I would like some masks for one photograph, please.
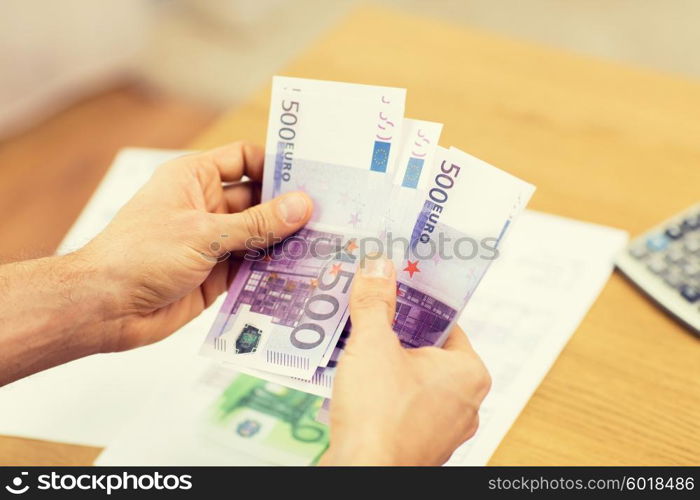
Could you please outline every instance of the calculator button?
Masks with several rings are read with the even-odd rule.
[[[682,270],[685,275],[691,278],[696,278],[700,277],[700,266],[695,262],[689,262],[681,267]]]
[[[646,243],[649,250],[653,252],[664,250],[668,246],[670,239],[663,233],[658,234],[648,238]]]
[[[655,258],[648,263],[648,269],[655,274],[660,274],[666,271],[668,267],[666,262],[661,258]]]
[[[686,262],[694,264],[698,266],[700,266],[700,255],[698,255],[690,254],[686,253],[685,260]]]
[[[685,238],[684,245],[685,250],[690,253],[700,253],[700,239],[694,238]]]
[[[700,288],[694,286],[688,285],[683,285],[680,290],[681,295],[685,298],[688,302],[693,303],[700,300]]]
[[[666,260],[671,263],[679,263],[683,261],[686,256],[686,253],[682,245],[683,244],[679,245],[680,242],[674,242],[669,248],[666,254]]]
[[[663,277],[666,284],[667,284],[673,288],[678,289],[684,284],[684,278],[683,274],[674,268],[664,273]]]
[[[700,213],[687,217],[682,223],[683,229],[686,231],[700,229]]]
[[[683,230],[681,226],[679,225],[675,225],[668,227],[665,232],[666,236],[668,236],[670,239],[675,240],[679,238],[683,235]]]
[[[642,259],[648,255],[648,250],[646,245],[641,244],[637,244],[629,248],[629,252],[631,256],[637,259]]]

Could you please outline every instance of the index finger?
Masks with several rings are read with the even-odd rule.
[[[208,168],[213,168],[218,172],[219,176],[223,182],[235,182],[240,180],[244,175],[255,181],[262,181],[263,174],[264,152],[262,148],[256,145],[243,141],[239,141],[223,146],[201,153],[194,154],[192,159]]]

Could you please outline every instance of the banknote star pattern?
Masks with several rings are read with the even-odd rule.
[[[353,212],[355,213],[350,214],[350,218],[348,224],[354,226],[352,227],[357,227],[357,226],[361,221],[360,216],[358,212]]]
[[[347,244],[346,249],[349,253],[351,253],[356,249],[358,248],[358,245],[356,244],[355,239],[351,239]]]
[[[420,272],[420,269],[418,269],[418,260],[415,261],[407,260],[407,266],[402,270],[408,272],[411,278],[413,277],[414,273]]]

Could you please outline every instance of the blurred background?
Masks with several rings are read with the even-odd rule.
[[[180,148],[212,122],[218,114],[237,105],[359,2],[352,0],[84,0],[3,0],[0,4],[0,196],[1,213],[22,213],[22,217],[0,218],[0,261],[26,258],[50,253],[69,226],[65,213],[78,214],[118,149],[127,145]],[[376,0],[372,2],[492,32],[606,59],[696,78],[700,76],[700,59],[694,53],[700,42],[700,2],[689,0],[452,0]],[[42,220],[41,233],[19,221]]]

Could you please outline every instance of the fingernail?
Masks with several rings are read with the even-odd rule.
[[[362,261],[361,268],[362,275],[366,277],[377,278],[388,278],[391,276],[393,269],[393,263],[382,255],[377,255],[373,256],[368,256]]]
[[[283,197],[278,204],[278,208],[281,218],[288,224],[297,224],[305,218],[308,208],[307,198],[301,194],[293,193]]]

